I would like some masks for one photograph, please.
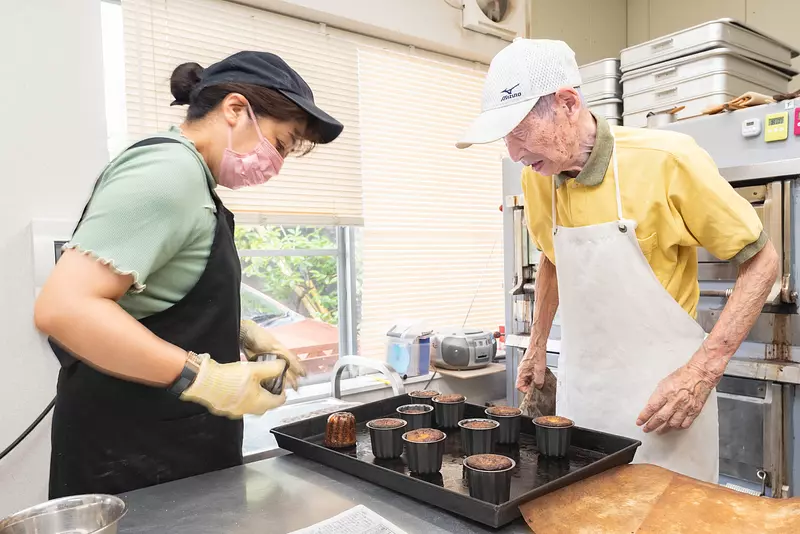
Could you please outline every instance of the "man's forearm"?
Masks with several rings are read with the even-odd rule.
[[[542,254],[534,290],[534,308],[529,349],[532,353],[535,348],[545,349],[552,325],[559,303],[556,267]]]
[[[720,316],[719,320],[705,341],[698,355],[702,355],[702,361],[696,363],[701,364],[704,370],[717,380],[721,378],[728,362],[747,336],[762,310],[765,300],[775,281],[778,271],[778,256],[771,242],[767,242],[763,249],[740,267],[734,289]]]

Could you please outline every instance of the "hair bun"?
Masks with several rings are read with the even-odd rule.
[[[197,63],[189,62],[180,65],[175,68],[170,79],[170,86],[171,92],[175,100],[170,105],[188,105],[190,102],[190,96],[193,90],[203,77],[204,68]]]

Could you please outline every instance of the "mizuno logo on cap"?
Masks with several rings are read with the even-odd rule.
[[[501,98],[501,102],[522,96],[521,92],[513,92],[521,84],[517,84],[512,87],[500,91],[505,94]]]

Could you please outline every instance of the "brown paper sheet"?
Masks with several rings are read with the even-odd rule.
[[[535,419],[541,416],[555,415],[556,401],[557,379],[550,369],[546,367],[545,376],[545,380],[542,389],[531,387],[523,399],[519,407],[526,416]]]
[[[800,532],[800,499],[771,499],[744,494],[717,485],[699,482],[687,477],[676,475],[638,530],[637,534],[697,533],[762,534],[796,533]]]
[[[524,518],[535,534],[764,534],[800,533],[800,498],[778,500],[747,495],[716,485],[701,482],[652,465],[636,464],[619,467],[519,506]]]

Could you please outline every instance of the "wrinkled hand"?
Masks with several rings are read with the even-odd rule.
[[[719,380],[715,373],[708,372],[703,364],[698,363],[695,355],[690,362],[675,371],[660,381],[655,391],[651,396],[644,409],[639,415],[636,422],[637,426],[643,426],[644,432],[658,431],[659,435],[675,429],[688,429],[700,413],[708,397]]]
[[[285,392],[278,395],[272,394],[262,387],[262,381],[276,378],[282,373],[287,363],[279,360],[263,362],[237,362],[221,364],[206,355],[201,355],[203,359],[197,376],[193,382],[181,395],[181,400],[194,402],[205,406],[211,413],[235,419],[241,418],[245,414],[261,415],[270,409],[276,408],[285,402]]]
[[[543,347],[529,348],[518,365],[517,375],[516,388],[523,393],[527,393],[532,385],[537,389],[541,389],[545,383],[546,361],[546,349]]]
[[[297,377],[305,376],[305,371],[296,356],[284,346],[268,331],[250,320],[243,320],[240,326],[240,345],[248,360],[253,360],[264,354],[273,354],[284,361],[289,367],[285,379],[293,389],[297,390]]]

